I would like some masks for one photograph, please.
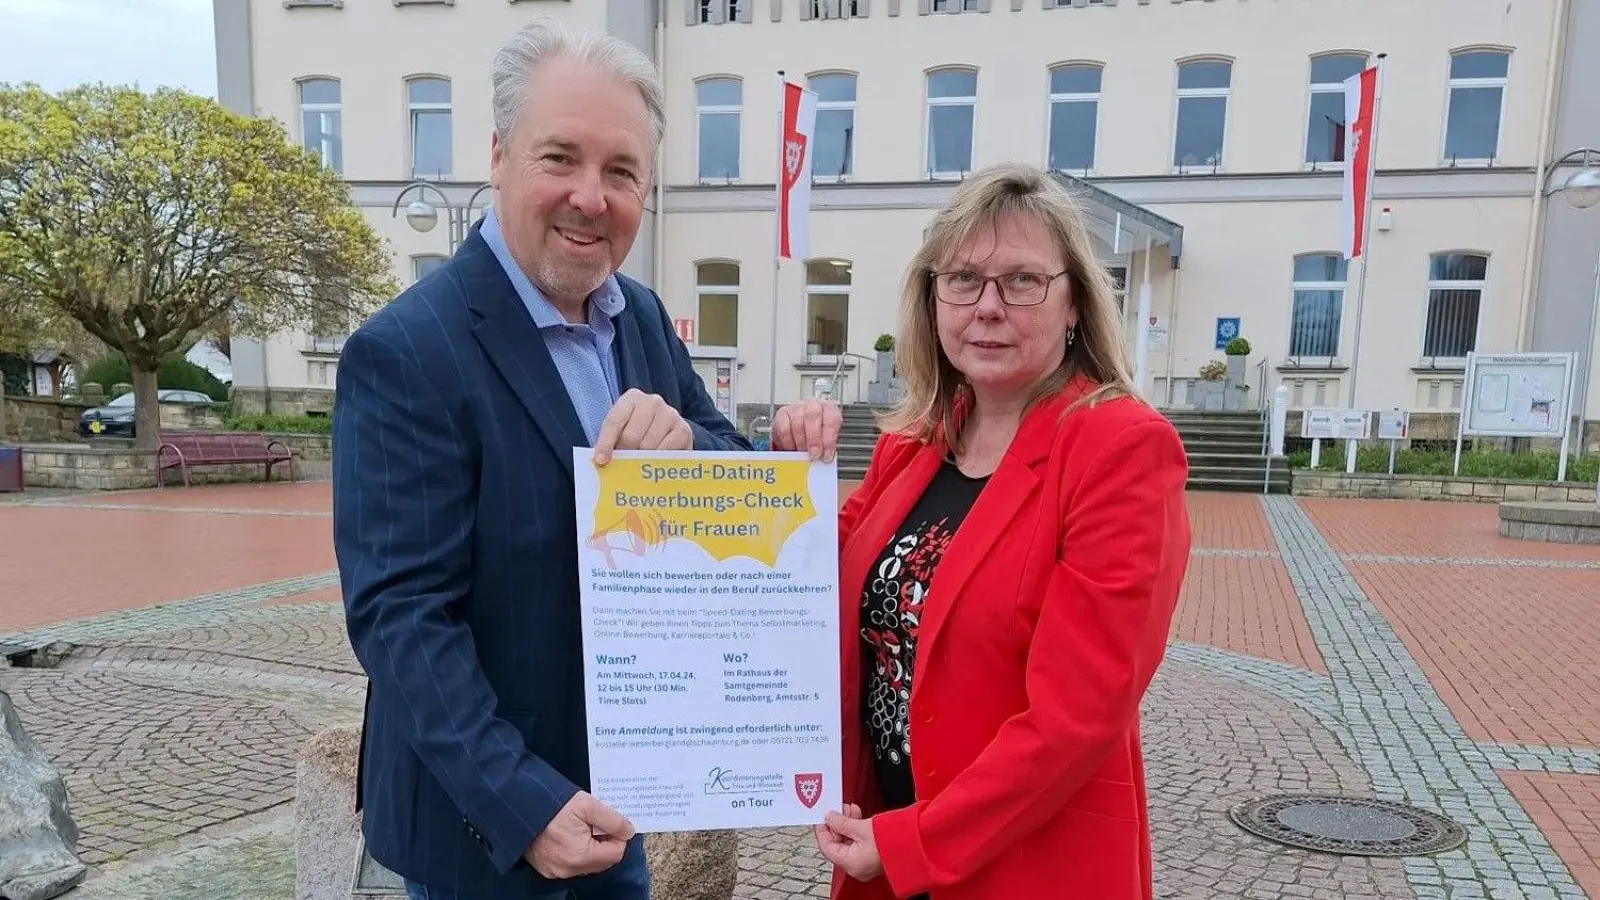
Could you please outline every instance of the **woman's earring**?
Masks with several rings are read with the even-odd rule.
[[[1072,345],[1075,339],[1075,326],[1069,326],[1066,335],[1066,342],[1069,347]]]

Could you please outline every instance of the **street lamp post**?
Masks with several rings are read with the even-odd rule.
[[[1600,206],[1600,149],[1585,147],[1568,152],[1554,162],[1547,171],[1552,172],[1569,161],[1582,157],[1582,166],[1567,178],[1563,186],[1548,192],[1553,193],[1560,192],[1571,207],[1582,210]],[[1600,327],[1600,254],[1597,254],[1595,266],[1595,285],[1580,372],[1582,391],[1577,407],[1578,430],[1575,455],[1581,457],[1584,449],[1585,434],[1596,343],[1596,334]],[[1600,508],[1600,477],[1596,477],[1596,506]]]
[[[439,217],[437,207],[426,199],[429,190],[438,195],[440,205],[446,209],[449,247],[452,254],[466,238],[472,226],[472,213],[480,196],[492,188],[486,183],[481,185],[470,195],[465,204],[458,206],[452,203],[449,196],[435,184],[425,181],[416,181],[406,186],[396,195],[391,216],[399,216],[402,201],[415,190],[418,196],[405,206],[405,219],[419,233],[429,233],[436,225]]]

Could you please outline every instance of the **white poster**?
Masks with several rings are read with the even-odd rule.
[[[804,453],[617,452],[606,467],[595,467],[589,448],[574,448],[586,691],[593,795],[630,818],[641,832],[813,825],[841,804],[841,725],[836,464],[810,461]]]

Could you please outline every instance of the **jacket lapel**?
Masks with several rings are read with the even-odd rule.
[[[955,603],[959,600],[976,569],[989,555],[1002,536],[1018,532],[1017,514],[1043,487],[1039,469],[1046,463],[1061,421],[1061,410],[1084,389],[1080,382],[1072,382],[1055,397],[1038,403],[1026,414],[1004,457],[954,536],[939,563],[929,589],[929,599],[918,636],[919,658],[933,649]]]
[[[500,264],[475,227],[454,258],[470,308],[480,315],[473,332],[484,351],[537,426],[570,479],[573,470],[572,449],[589,443],[543,338]]]

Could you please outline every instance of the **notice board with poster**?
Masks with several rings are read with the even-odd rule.
[[[1477,354],[1468,354],[1461,429],[1464,435],[1511,437],[1559,437],[1567,431],[1574,362],[1572,353],[1529,353]]]

